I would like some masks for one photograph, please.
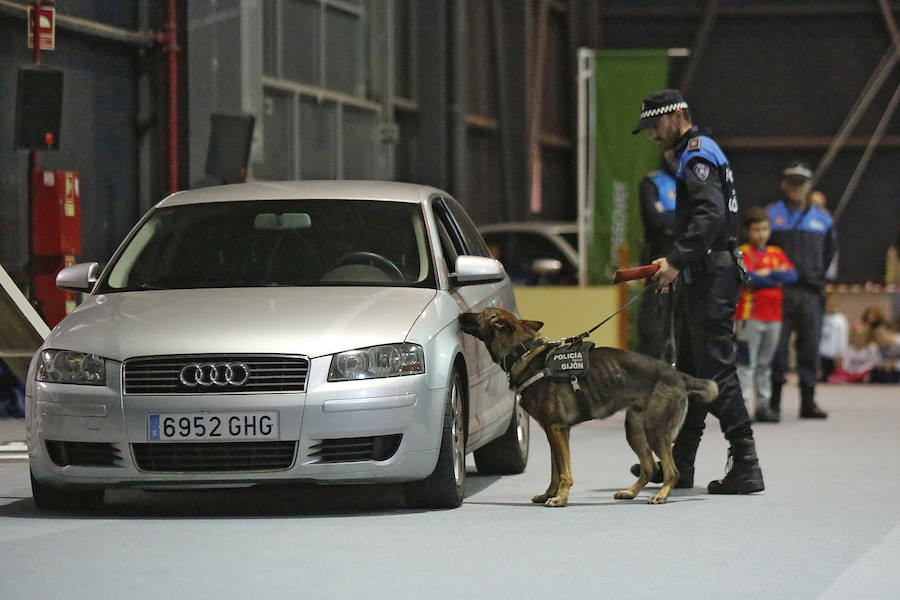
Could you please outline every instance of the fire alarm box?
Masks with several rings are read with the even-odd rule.
[[[61,170],[38,170],[34,173],[33,190],[33,254],[41,256],[81,255],[81,245],[80,179],[77,172]]]

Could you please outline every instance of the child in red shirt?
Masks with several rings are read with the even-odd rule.
[[[754,420],[758,422],[779,422],[779,417],[769,406],[771,395],[771,362],[778,343],[782,322],[782,285],[796,281],[797,275],[792,264],[781,248],[767,245],[771,230],[767,212],[761,207],[752,207],[747,210],[743,223],[749,242],[741,246],[744,261],[749,273],[749,281],[742,289],[738,300],[735,317],[738,348],[736,367],[745,403],[755,405]]]

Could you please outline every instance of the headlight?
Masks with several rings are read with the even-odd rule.
[[[425,373],[425,369],[423,348],[419,345],[407,343],[397,343],[399,344],[381,345],[334,354],[328,376],[328,381],[338,381],[390,377]]]
[[[36,380],[44,382],[91,385],[106,385],[105,359],[100,356],[78,352],[61,350],[45,350],[41,352],[37,368]]]

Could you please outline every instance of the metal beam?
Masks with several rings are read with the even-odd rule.
[[[900,85],[898,85],[869,142],[841,197],[833,215],[834,221],[838,222],[857,187],[866,168],[883,137],[885,131],[893,116],[900,101]],[[882,12],[883,19],[895,46],[900,50],[900,37],[895,20],[886,0],[877,0]]]
[[[542,169],[539,137],[541,124],[543,93],[543,74],[546,57],[546,53],[548,21],[548,0],[537,0],[537,17],[533,29],[534,53],[531,63],[531,79],[529,87],[531,92],[529,127],[529,137],[530,191],[529,195],[530,201],[529,207],[532,214],[540,214],[542,207]]]
[[[718,10],[718,0],[708,0],[703,16],[700,28],[694,40],[694,45],[690,54],[690,59],[683,77],[680,83],[680,88],[683,93],[687,94],[691,87],[699,64],[702,57],[711,34]]]
[[[138,31],[117,27],[86,19],[70,16],[56,12],[56,24],[59,29],[81,34],[110,41],[123,43],[136,46],[149,46],[160,42],[160,33],[151,31]],[[0,0],[0,14],[26,19],[27,15],[28,4],[23,4],[6,0]]]
[[[878,10],[869,2],[823,4],[813,3],[801,5],[777,4],[743,5],[722,6],[719,10],[719,16],[731,18],[744,17],[765,17],[770,18],[793,17],[844,16],[859,14],[872,14]],[[671,3],[663,6],[610,8],[605,11],[605,17],[627,19],[680,18],[692,18],[701,13],[702,9],[681,6],[681,3]],[[900,10],[898,3],[890,3],[891,10]]]
[[[835,138],[832,136],[735,136],[716,138],[722,148],[745,150],[819,150],[830,147]],[[845,148],[857,149],[865,147],[870,139],[865,136],[853,136],[845,138],[844,144]],[[885,148],[900,148],[900,135],[889,135],[883,137],[881,146]]]
[[[900,42],[895,38],[882,58],[847,117],[841,128],[818,165],[810,183],[810,189],[814,189],[837,155],[867,109],[900,58]]]

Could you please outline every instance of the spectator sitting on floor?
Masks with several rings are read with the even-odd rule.
[[[843,354],[847,347],[849,334],[849,322],[846,316],[837,309],[837,296],[832,292],[827,292],[825,302],[825,311],[819,349],[821,370],[820,381],[825,381],[835,371],[835,361]]]
[[[900,333],[892,329],[888,323],[881,323],[872,330],[872,336],[879,349],[882,361],[871,371],[870,381],[874,383],[900,383]]]
[[[880,325],[888,320],[883,311],[878,306],[870,305],[863,310],[860,320],[865,325],[872,331]]]
[[[850,331],[848,344],[844,352],[835,362],[835,371],[827,379],[828,383],[863,383],[868,382],[871,371],[881,362],[881,356],[877,345],[873,340],[869,329],[863,322],[854,323]]]
[[[0,418],[21,418],[25,416],[24,407],[24,386],[13,373],[6,363],[0,360]]]

